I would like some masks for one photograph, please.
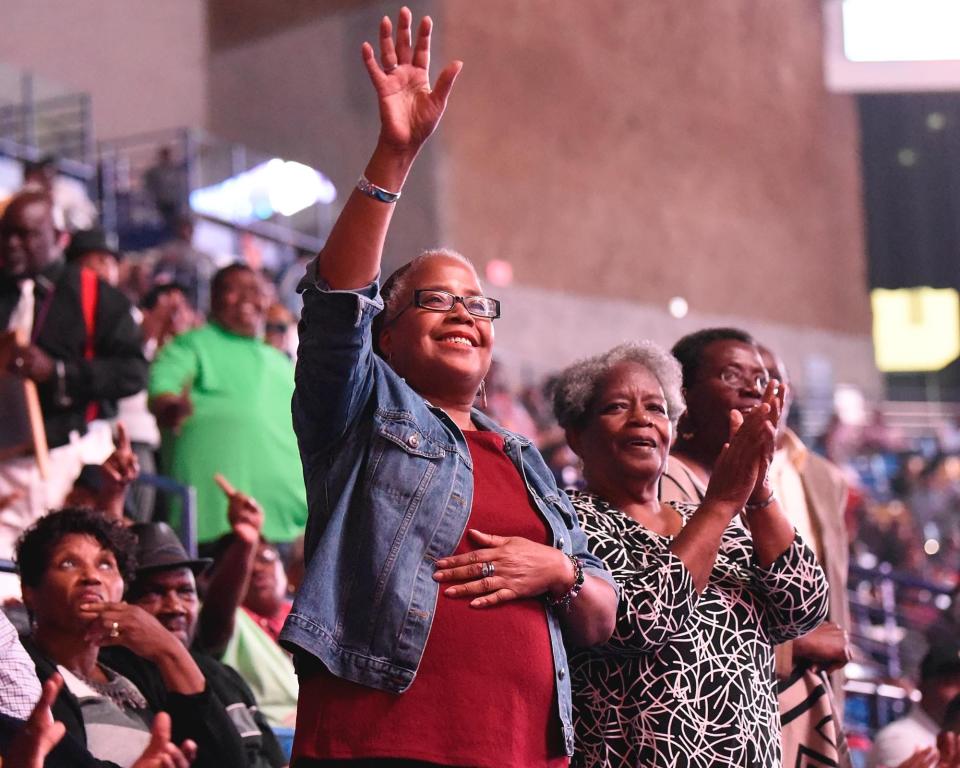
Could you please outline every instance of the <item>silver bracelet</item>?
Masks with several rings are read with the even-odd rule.
[[[363,194],[373,199],[386,203],[394,203],[398,201],[402,192],[391,192],[374,184],[362,174],[357,183],[356,188]]]

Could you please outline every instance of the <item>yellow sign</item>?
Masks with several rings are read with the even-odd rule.
[[[936,289],[922,287],[896,290],[876,289],[870,293],[873,313],[873,337],[877,367],[883,372],[916,372],[940,370],[960,356],[960,297],[955,289]]]

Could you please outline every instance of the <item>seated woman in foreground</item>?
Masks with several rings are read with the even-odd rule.
[[[304,300],[293,411],[307,485],[310,518],[305,537],[306,574],[280,638],[296,654],[301,687],[292,764],[299,768],[362,760],[362,765],[432,765],[525,768],[566,765],[574,746],[565,642],[584,646],[608,639],[613,628],[617,596],[609,574],[587,549],[574,512],[532,442],[498,426],[472,407],[490,366],[499,301],[484,295],[472,263],[450,250],[425,252],[378,286],[384,240],[400,189],[419,149],[438,123],[460,64],[448,65],[431,91],[428,79],[431,21],[422,20],[413,45],[410,10],[402,9],[395,42],[389,19],[381,21],[379,65],[369,44],[363,47],[364,58],[379,100],[381,122],[378,146],[302,287]]]
[[[245,756],[235,728],[186,648],[144,609],[122,602],[126,577],[131,575],[136,538],[125,526],[89,509],[67,509],[40,518],[17,543],[17,561],[25,604],[32,618],[33,634],[23,645],[34,660],[41,683],[59,672],[65,682],[52,706],[53,717],[64,723],[67,733],[98,760],[123,767],[133,766],[151,743],[150,725],[161,710],[170,713],[174,742],[192,738],[198,751],[194,766],[245,765]]]
[[[678,362],[650,342],[623,345],[569,367],[561,374],[555,392],[555,413],[573,449],[583,460],[586,490],[572,498],[591,549],[610,567],[621,590],[616,629],[608,643],[578,652],[571,660],[577,740],[575,766],[751,766],[775,768],[780,765],[779,719],[773,677],[773,645],[807,632],[823,621],[827,610],[827,583],[814,557],[783,516],[765,481],[781,404],[774,381],[767,389],[761,403],[745,416],[732,412],[730,440],[717,462],[701,504],[660,504],[657,490],[683,404]]]

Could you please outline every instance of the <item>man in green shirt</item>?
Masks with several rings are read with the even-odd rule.
[[[197,489],[197,533],[200,544],[210,543],[229,531],[227,501],[213,480],[214,473],[222,473],[240,490],[258,499],[266,513],[262,535],[273,543],[290,543],[303,532],[307,514],[301,464],[291,420],[290,404],[294,386],[294,368],[285,355],[261,341],[267,299],[259,275],[244,264],[233,264],[217,272],[211,284],[211,319],[206,325],[178,336],[163,347],[152,365],[149,384],[150,406],[163,430],[162,455],[166,474]]]

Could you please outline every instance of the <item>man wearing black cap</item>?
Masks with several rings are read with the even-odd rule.
[[[960,695],[960,644],[938,644],[931,646],[921,663],[918,689],[922,697],[920,702],[912,707],[908,715],[889,724],[877,733],[870,757],[871,768],[896,768],[917,753],[926,753],[930,759],[922,764],[936,765],[937,737],[942,728],[947,707],[953,698]]]
[[[136,575],[128,590],[127,599],[145,609],[186,646],[190,648],[195,634],[200,605],[194,579],[213,562],[207,558],[190,558],[173,530],[163,522],[134,525],[133,529],[138,538]],[[286,759],[272,731],[258,708],[252,692],[236,671],[206,654],[192,652],[193,656],[212,690],[223,704],[236,729],[248,759],[249,768],[277,768],[286,764]]]
[[[81,268],[90,269],[97,274],[100,279],[112,286],[116,287],[119,281],[119,262],[121,258],[121,253],[109,243],[106,234],[101,230],[95,229],[76,231],[72,236],[64,254],[67,263],[76,265]]]

